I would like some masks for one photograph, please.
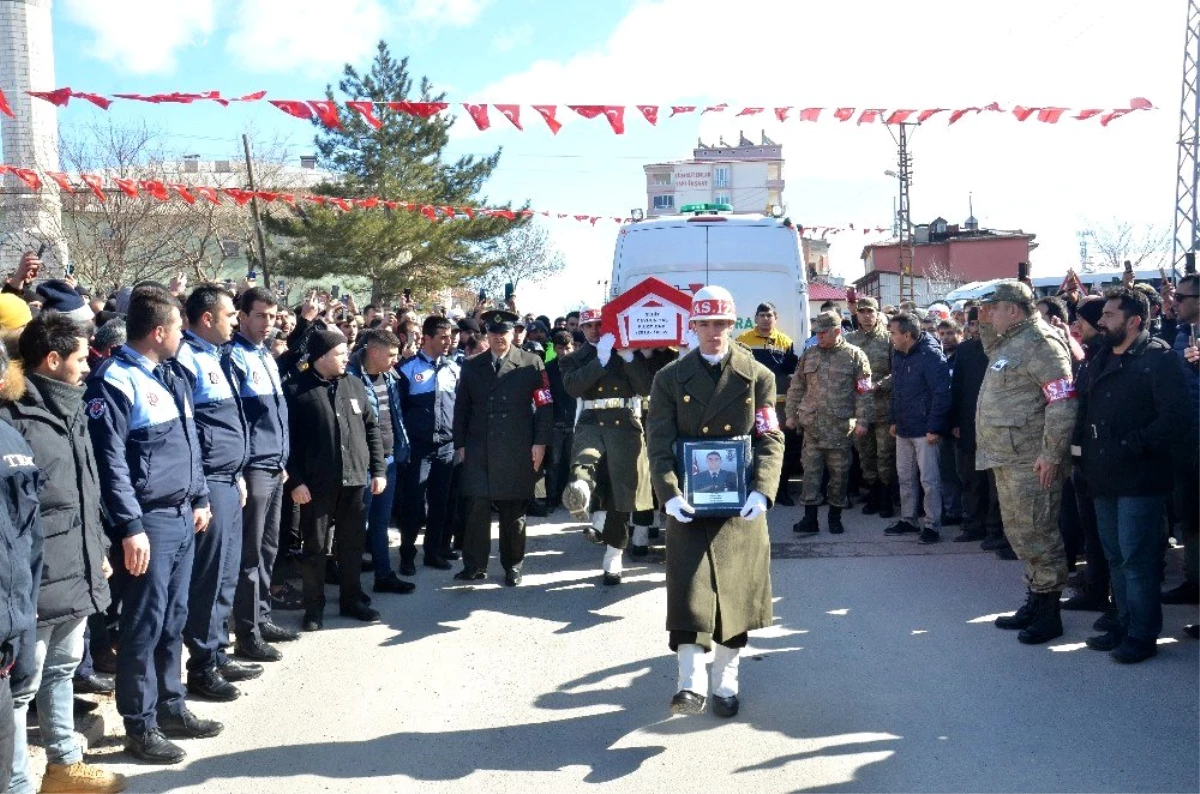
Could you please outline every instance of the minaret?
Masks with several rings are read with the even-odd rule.
[[[0,114],[0,138],[3,150],[3,163],[33,169],[41,173],[59,170],[57,108],[50,103],[34,99],[24,92],[31,90],[51,90],[55,87],[51,10],[52,0],[2,0],[0,4],[0,83],[16,118]],[[2,212],[0,216],[0,279],[6,278],[15,268],[23,252],[45,244],[43,278],[59,275],[68,255],[62,232],[61,202],[57,187],[52,182],[35,193],[13,175],[7,174],[3,180]]]

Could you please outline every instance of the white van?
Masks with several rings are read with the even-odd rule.
[[[760,303],[770,301],[777,307],[780,328],[799,347],[809,335],[808,288],[797,230],[779,219],[755,214],[731,214],[714,209],[723,205],[689,205],[683,209],[697,214],[668,216],[623,224],[616,243],[611,281],[612,298],[648,277],[655,277],[689,294],[704,285],[717,285],[730,290],[739,313],[735,335],[754,326],[754,312]]]

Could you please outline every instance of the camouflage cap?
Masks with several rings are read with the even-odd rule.
[[[838,313],[833,311],[825,311],[817,315],[814,322],[814,326],[815,330],[822,331],[841,327],[842,320]]]
[[[878,311],[879,307],[878,301],[872,297],[860,297],[856,303],[856,310],[858,311],[869,310]]]
[[[983,303],[1008,302],[1020,304],[1028,304],[1033,302],[1034,298],[1033,293],[1027,285],[1017,280],[1005,280],[997,283],[990,294],[984,296],[979,300]]]

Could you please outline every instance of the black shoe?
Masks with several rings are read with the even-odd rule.
[[[622,575],[618,573],[619,574],[607,573],[607,572],[603,574],[603,584],[606,586],[614,586],[622,584]]]
[[[644,558],[648,556],[650,547],[646,546],[630,545],[629,547],[630,556],[633,558]]]
[[[540,500],[534,500],[529,503],[526,512],[528,516],[537,517],[546,517],[550,515],[552,511],[550,507]]]
[[[1110,652],[1119,647],[1123,643],[1125,636],[1123,631],[1111,631],[1097,636],[1089,637],[1086,641],[1087,647],[1094,650]]]
[[[207,670],[187,673],[186,687],[189,694],[207,700],[222,702],[229,702],[237,699],[241,693],[236,687],[224,678],[217,668],[213,667]]]
[[[298,640],[300,636],[298,632],[281,627],[271,622],[266,622],[259,626],[260,635],[265,642],[273,643],[282,642],[289,642]]]
[[[657,540],[660,536],[661,532],[660,528],[655,526],[651,526],[648,533],[651,540]]]
[[[1024,644],[1031,645],[1044,643],[1062,636],[1064,632],[1060,612],[1060,591],[1035,594],[1036,602],[1034,606],[1034,618],[1029,627],[1020,631],[1017,639]]]
[[[939,532],[929,527],[925,527],[920,533],[919,542],[923,544],[932,544],[940,542],[941,538]]]
[[[416,576],[416,566],[414,560],[401,560],[398,569],[400,575],[405,576]]]
[[[1009,547],[1007,540],[1003,536],[991,537],[986,535],[980,546],[981,549],[987,551],[997,551],[1001,549]]]
[[[895,508],[892,501],[890,493],[890,486],[881,486],[883,488],[879,505],[879,511],[878,515],[882,518],[893,518],[895,515]]]
[[[481,570],[466,567],[455,575],[453,579],[461,581],[476,581],[485,580],[487,576],[486,572]]]
[[[1170,590],[1161,593],[1161,604],[1196,604],[1200,603],[1200,586],[1193,582],[1186,582]]]
[[[736,716],[739,710],[739,701],[736,695],[725,697],[713,695],[712,699],[712,708],[714,716],[721,718],[730,718]]]
[[[882,492],[878,483],[874,483],[869,486],[869,491],[862,508],[863,515],[873,515],[879,513],[881,504],[881,496]]]
[[[110,648],[93,654],[93,667],[96,672],[109,675],[115,675],[117,671],[117,656],[115,650]]]
[[[302,627],[305,632],[313,632],[323,630],[323,609],[308,609],[304,615]]]
[[[372,603],[372,599],[364,592],[360,592],[358,600],[363,606],[369,607]]]
[[[828,514],[828,529],[830,533],[836,535],[843,534],[845,530],[841,520],[842,508],[830,507]]]
[[[1200,624],[1188,624],[1184,626],[1184,632],[1193,639],[1200,639]]]
[[[674,695],[670,702],[669,709],[672,714],[685,714],[687,715],[703,713],[706,701],[705,697],[689,690],[681,690]]]
[[[443,559],[451,562],[460,560],[461,556],[460,552],[454,549],[448,549],[439,553],[439,556]]]
[[[1019,559],[1015,551],[1010,546],[1006,546],[999,549],[995,552],[997,557],[1000,559],[1010,561],[1014,561]]]
[[[114,692],[115,684],[113,677],[93,673],[88,675],[75,675],[73,681],[73,691],[77,694],[108,694]]]
[[[156,728],[141,735],[127,734],[124,745],[125,751],[142,761],[154,764],[174,764],[182,762],[186,757],[186,753],[183,749],[166,738],[162,731]]]
[[[775,500],[775,504],[790,507],[795,506],[795,501],[785,487],[780,489]]]
[[[793,531],[799,534],[810,535],[819,533],[819,528],[817,514],[818,509],[816,505],[805,505],[805,513],[803,519],[793,525]]]
[[[349,617],[364,622],[373,622],[378,620],[380,616],[378,611],[370,607],[364,605],[357,601],[352,604],[340,608],[339,613],[342,617]]]
[[[438,555],[425,554],[423,561],[424,566],[442,570],[451,570],[453,567],[449,561]]]
[[[234,646],[234,654],[239,657],[259,662],[269,662],[280,661],[283,657],[281,652],[263,640],[252,635],[247,637],[236,639]]]
[[[212,720],[200,718],[185,707],[179,715],[169,714],[158,714],[158,726],[162,733],[171,738],[208,738],[216,736],[223,731],[222,723]]]
[[[961,532],[953,538],[953,542],[959,543],[966,542],[975,542],[982,541],[986,536],[986,532],[980,529],[968,529]]]
[[[521,570],[518,568],[506,569],[505,582],[505,586],[514,587],[520,585],[523,580],[523,576]]]
[[[382,578],[375,578],[372,591],[376,593],[388,593],[405,594],[413,592],[417,587],[414,583],[401,579],[395,575]]]
[[[1113,659],[1119,663],[1128,664],[1138,663],[1153,657],[1157,655],[1157,647],[1155,641],[1149,641],[1126,635],[1122,644],[1109,653]]]
[[[1033,622],[1036,599],[1035,595],[1029,590],[1026,601],[1012,616],[1002,616],[995,619],[994,624],[997,628],[1008,630],[1019,630],[1027,628]]]
[[[1061,604],[1061,609],[1071,611],[1098,611],[1102,612],[1108,609],[1109,605],[1107,595],[1101,596],[1085,592],[1079,592],[1071,597]]]
[[[225,680],[232,683],[255,679],[262,675],[264,668],[260,664],[236,661],[229,658],[225,663],[218,666],[219,671]]]
[[[902,519],[887,527],[883,533],[888,536],[898,536],[908,534],[916,534],[921,532],[920,529],[908,521]]]
[[[304,608],[304,602],[302,590],[289,582],[285,582],[278,591],[271,594],[271,602],[273,610],[286,611],[296,611]]]
[[[1123,627],[1118,618],[1117,612],[1115,608],[1109,608],[1094,622],[1092,627],[1094,630],[1106,633],[1112,631],[1124,631]]]
[[[963,522],[962,516],[943,516],[941,522],[941,526],[960,526]]]
[[[73,702],[73,712],[76,717],[80,717],[98,710],[100,704],[97,701],[89,700],[79,697],[74,697]],[[36,705],[36,701],[30,701],[31,708]]]
[[[373,559],[368,558],[364,558],[361,562],[360,569],[360,573],[371,572],[374,568],[374,563]]]

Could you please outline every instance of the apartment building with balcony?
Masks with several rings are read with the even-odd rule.
[[[676,214],[683,205],[698,203],[719,203],[732,205],[734,211],[765,213],[772,206],[782,206],[784,183],[782,172],[783,163],[782,146],[771,141],[763,132],[759,143],[754,143],[739,132],[739,142],[735,147],[721,139],[713,146],[699,141],[689,160],[644,165],[647,192],[646,217]]]

